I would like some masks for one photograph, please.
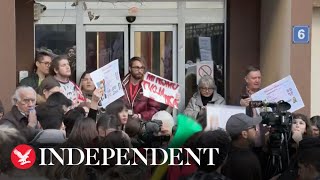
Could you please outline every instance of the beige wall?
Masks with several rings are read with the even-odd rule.
[[[256,0],[228,0],[228,5],[227,12],[228,10],[227,21],[227,55],[227,90],[226,99],[228,100],[227,104],[239,104],[240,97],[241,93],[241,89],[243,88],[244,84],[245,69],[250,65],[259,67],[260,47],[260,1]]]
[[[320,57],[320,33],[319,35],[320,29],[320,8],[313,8],[312,29],[311,60],[311,116],[318,115],[320,115],[320,83],[319,79]]]
[[[261,70],[263,74],[263,87],[264,87],[290,74],[290,57],[291,23],[291,0],[261,0],[261,16],[260,47],[260,64]]]
[[[10,97],[13,93],[16,85],[16,39],[15,16],[15,1],[11,0],[1,0],[0,13],[0,40],[1,38],[0,45],[0,98],[2,101],[6,112],[9,111],[12,105],[11,102]]]
[[[261,0],[261,16],[260,51],[260,63],[263,75],[263,86],[266,86],[288,75],[291,75],[304,102],[305,107],[299,110],[298,113],[303,113],[309,116],[310,114],[311,100],[310,92],[311,86],[311,44],[292,44],[292,27],[296,25],[312,25],[312,0],[303,0],[305,1],[297,0]]]

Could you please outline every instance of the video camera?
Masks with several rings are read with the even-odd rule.
[[[264,109],[270,108],[273,110],[270,112],[264,111],[266,112],[261,112],[260,115],[262,118],[262,124],[267,124],[267,125],[272,127],[277,126],[290,126],[292,121],[292,114],[289,112],[288,111],[291,107],[291,105],[283,100],[276,103],[269,103],[261,101],[251,101],[250,103],[250,107],[253,108],[266,108]]]
[[[159,135],[160,131],[161,133],[162,121],[160,120],[150,120],[152,121],[144,122],[140,122],[140,129],[137,135],[136,139],[137,141],[136,142],[132,142],[133,146],[137,148],[143,147],[146,148],[161,147],[165,142],[169,142],[170,138],[170,136],[168,135]]]
[[[289,147],[289,140],[291,137],[291,132],[292,114],[288,111],[291,107],[291,105],[284,101],[280,101],[276,103],[268,103],[261,101],[253,101],[249,103],[251,108],[263,108],[267,109],[270,108],[273,110],[270,112],[261,112],[260,115],[263,118],[261,123],[270,126],[269,135],[268,147],[269,151],[269,156],[267,165],[266,170],[266,177],[273,177],[269,175],[274,175],[282,172],[288,167],[290,163],[288,145]]]

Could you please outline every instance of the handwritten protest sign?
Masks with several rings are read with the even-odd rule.
[[[105,107],[111,103],[124,95],[124,91],[123,90],[119,73],[119,70],[118,59],[115,60],[102,67],[91,73],[90,74],[96,88],[103,88],[104,90],[104,95],[101,99],[101,103],[102,107]]]
[[[232,115],[240,113],[245,113],[245,107],[236,106],[222,105],[209,104],[206,106],[207,110],[207,125],[205,129],[205,131],[214,130],[218,128],[220,128],[225,129],[227,121]]]
[[[258,101],[273,102],[271,103],[277,102],[281,100],[288,102],[291,106],[291,108],[288,112],[294,112],[304,107],[304,104],[302,99],[291,76],[290,75],[278,81],[259,91],[251,95],[252,100],[254,101]]]
[[[178,101],[176,98],[179,88],[178,84],[151,73],[147,72],[144,77],[144,79],[141,84],[143,89],[143,95],[146,97],[154,99],[155,101],[163,103],[170,106],[171,107],[178,108]]]

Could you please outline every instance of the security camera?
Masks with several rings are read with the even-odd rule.
[[[40,3],[35,2],[34,5],[34,20],[37,21],[40,19],[40,15],[48,8],[46,6]]]
[[[126,18],[127,22],[132,23],[136,20],[136,16],[126,16]]]

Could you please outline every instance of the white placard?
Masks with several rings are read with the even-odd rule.
[[[275,103],[280,101],[281,100],[287,102],[291,105],[291,109],[288,111],[292,113],[304,107],[304,105],[303,101],[295,84],[291,76],[290,75],[284,78],[253,94],[251,97],[253,101],[262,101],[271,103]]]
[[[163,103],[168,105],[177,109],[178,107],[178,101],[177,96],[179,89],[179,85],[176,83],[168,80],[156,75],[149,72],[148,72],[144,75],[144,79],[141,84],[143,89],[143,95],[146,97],[154,99],[155,101]]]
[[[213,104],[209,104],[205,107],[207,108],[206,113],[207,111],[207,125],[205,129],[206,131],[210,130],[214,130],[219,128],[226,129],[226,124],[229,118],[233,115],[240,113],[246,113],[246,108],[244,107],[239,106],[219,105]]]
[[[104,66],[91,73],[90,74],[96,88],[104,88],[104,95],[101,99],[102,108],[103,107],[105,107],[111,103],[124,95],[124,93],[119,73],[119,70],[118,59],[116,59]]]

